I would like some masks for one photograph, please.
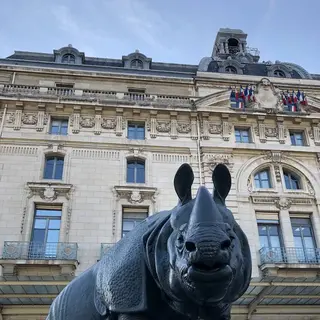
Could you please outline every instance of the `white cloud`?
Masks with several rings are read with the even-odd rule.
[[[106,0],[104,3],[108,12],[120,19],[121,24],[127,31],[146,43],[149,46],[158,49],[164,49],[164,46],[161,37],[170,30],[169,26],[159,12],[150,8],[147,1],[139,0]]]

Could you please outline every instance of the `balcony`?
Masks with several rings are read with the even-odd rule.
[[[260,269],[266,274],[276,276],[288,276],[299,273],[304,273],[303,276],[312,277],[317,274],[320,270],[320,248],[311,248],[307,249],[303,248],[287,247],[288,248],[280,247],[274,248],[263,248],[259,250],[260,256]],[[305,273],[306,269],[308,270],[307,275]]]
[[[73,274],[78,264],[77,257],[78,244],[74,243],[47,243],[29,242],[5,241],[2,256],[0,263],[3,267],[3,275],[37,275],[41,274],[46,275],[56,275]]]
[[[104,256],[109,249],[115,244],[113,243],[101,243],[100,255],[100,259]]]
[[[103,103],[104,101],[113,102],[117,104],[140,105],[161,105],[168,106],[185,107],[189,108],[191,105],[191,98],[186,96],[181,96],[157,94],[138,93],[128,92],[121,92],[97,90],[84,90],[72,88],[30,86],[24,85],[4,84],[0,84],[0,96],[9,97],[16,97],[16,96],[35,99],[56,100],[88,101],[90,102]]]

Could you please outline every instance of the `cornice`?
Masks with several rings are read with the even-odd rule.
[[[106,150],[127,151],[131,149],[142,149],[147,152],[170,153],[178,153],[183,154],[190,155],[190,150],[193,146],[193,143],[190,143],[190,147],[168,146],[147,145],[143,144],[139,145],[138,144],[134,145],[120,142],[118,143],[94,142],[73,141],[53,140],[34,139],[18,138],[1,138],[0,145],[12,145],[27,146],[48,147],[48,145],[60,145],[66,148],[92,149],[97,150]]]
[[[116,72],[107,72],[91,71],[71,69],[55,69],[47,67],[18,66],[16,65],[0,65],[0,71],[2,70],[15,72],[28,73],[39,74],[39,77],[43,78],[44,75],[63,75],[77,77],[87,78],[99,80],[99,79],[103,79],[103,81],[110,80],[119,80],[128,81],[129,78],[132,81],[136,80],[144,82],[150,83],[150,81],[162,83],[176,83],[192,85],[194,77],[192,76],[184,78],[184,77],[165,76],[148,75],[136,75],[128,73],[122,74]]]

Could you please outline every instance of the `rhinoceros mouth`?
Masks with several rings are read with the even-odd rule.
[[[211,268],[202,264],[192,264],[188,269],[186,275],[186,280],[193,282],[226,282],[230,282],[232,278],[232,270],[230,266],[226,264],[216,265],[212,267]]]

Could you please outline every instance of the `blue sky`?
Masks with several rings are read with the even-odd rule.
[[[219,28],[224,27],[241,29],[248,34],[248,45],[259,49],[261,53],[261,60],[294,62],[302,66],[311,73],[320,73],[320,0],[244,0],[240,1],[230,0],[87,0],[18,0],[6,1],[2,0],[0,15],[0,57],[5,57],[17,50],[21,50],[51,53],[55,49],[71,44],[88,56],[119,58],[132,52],[137,49],[155,61],[198,64],[202,57],[211,55],[214,39]]]

